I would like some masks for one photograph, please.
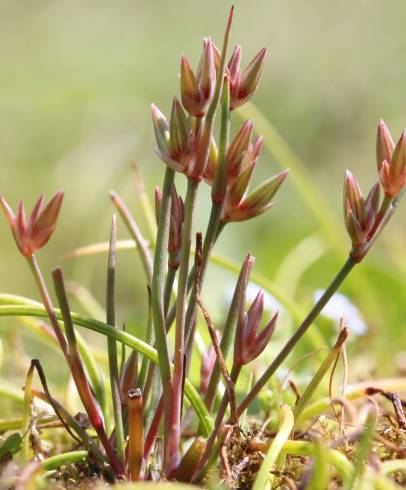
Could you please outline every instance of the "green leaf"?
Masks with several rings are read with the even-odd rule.
[[[22,438],[20,434],[18,433],[13,433],[8,437],[0,448],[0,460],[6,455],[9,453],[12,455],[20,451],[22,444]]]

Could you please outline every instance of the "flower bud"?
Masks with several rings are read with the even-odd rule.
[[[238,206],[246,194],[252,177],[253,172],[255,168],[255,163],[249,163],[241,173],[234,181],[229,188],[227,195],[226,207],[228,206],[232,208]],[[246,155],[248,161],[252,162],[253,151],[251,148]]]
[[[170,155],[172,159],[180,163],[185,155],[186,157],[190,151],[191,139],[191,130],[184,111],[178,99],[175,97],[173,101],[171,114],[169,131],[170,137],[169,145],[170,149]]]
[[[248,149],[251,141],[253,130],[253,124],[251,120],[245,122],[232,141],[229,146],[226,157],[228,173],[231,178],[235,178],[239,173],[244,156]]]
[[[348,169],[345,174],[344,187],[344,204],[346,204],[347,200],[353,213],[359,222],[364,222],[364,208],[365,202],[359,185],[356,179],[352,173]]]
[[[404,130],[394,150],[390,160],[384,159],[381,164],[379,174],[381,183],[386,196],[390,198],[395,198],[406,184],[406,133]]]
[[[377,161],[378,169],[379,171],[384,160],[390,163],[394,148],[394,144],[390,133],[386,125],[382,119],[381,119],[379,123],[377,132],[376,151],[376,155]]]
[[[238,108],[250,99],[255,92],[257,88],[262,71],[265,57],[267,52],[266,48],[261,49],[241,74],[239,67],[241,56],[241,49],[238,45],[234,51],[229,63],[228,68],[230,72],[231,81],[230,88],[231,102],[230,106],[231,110]]]
[[[17,245],[21,253],[26,257],[31,257],[36,251],[44,246],[50,239],[55,229],[57,220],[64,195],[63,191],[59,191],[52,199],[44,209],[44,198],[42,194],[39,199],[38,198],[27,223],[26,220],[24,203],[20,201],[16,217],[10,207],[3,197],[0,197],[0,204],[5,214],[10,226]]]
[[[288,173],[288,170],[284,170],[269,179],[259,186],[240,202],[239,205],[233,208],[227,208],[224,212],[222,218],[223,222],[236,221],[243,221],[251,218],[263,213],[273,205],[271,201],[285,179]]]
[[[153,103],[151,106],[152,117],[154,130],[157,146],[156,150],[159,156],[166,162],[170,159],[169,154],[169,126],[166,118],[156,106]]]
[[[356,179],[351,172],[347,170],[345,175],[344,186],[344,218],[346,227],[354,248],[359,248],[367,242],[369,234],[373,227],[377,216],[380,198],[379,182],[373,186],[366,199],[364,199],[361,189]]]
[[[274,331],[278,315],[277,311],[265,327],[258,333],[259,326],[262,319],[263,313],[264,293],[260,290],[248,311],[243,315],[238,324],[235,338],[234,357],[235,364],[240,365],[245,365],[257,358],[263,351],[267,345]]]
[[[214,51],[212,42],[209,38],[204,40],[203,51],[199,64],[196,77],[188,59],[183,55],[181,59],[180,77],[181,83],[181,94],[183,106],[193,117],[202,117],[206,112],[210,104],[213,97],[216,78],[215,70]]]

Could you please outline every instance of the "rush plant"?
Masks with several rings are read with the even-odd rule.
[[[112,202],[134,240],[144,269],[150,314],[144,342],[116,327],[116,286],[117,223],[113,214],[107,266],[105,323],[77,315],[71,311],[62,270],[58,267],[51,273],[58,305],[54,305],[37,259],[37,252],[44,247],[54,233],[64,194],[59,191],[46,206],[41,195],[27,220],[24,204],[20,202],[16,215],[2,196],[0,202],[18,248],[32,272],[43,306],[33,301],[9,295],[1,295],[0,315],[47,317],[51,328],[42,324],[41,332],[59,345],[88,418],[90,429],[83,428],[50,393],[40,362],[34,361],[26,387],[24,428],[29,418],[29,403],[33,396],[47,401],[68,431],[86,451],[67,453],[65,462],[85,457],[95,462],[106,480],[174,480],[192,483],[201,482],[230,439],[238,440],[240,418],[264,388],[271,386],[273,376],[349,274],[365,257],[397,207],[406,183],[406,134],[402,134],[396,146],[383,120],[379,123],[377,138],[377,181],[365,197],[355,177],[347,170],[344,181],[344,221],[351,243],[348,258],[319,299],[272,361],[241,399],[236,390],[242,370],[258,358],[267,347],[278,324],[278,311],[264,315],[264,292],[260,290],[251,304],[247,304],[247,290],[255,260],[249,253],[241,267],[224,325],[217,331],[205,306],[202,290],[213,247],[227,226],[253,218],[272,208],[274,198],[289,173],[283,170],[251,190],[251,182],[259,157],[263,140],[261,136],[254,137],[254,122],[246,120],[234,136],[230,138],[230,122],[235,110],[248,102],[257,90],[267,51],[262,48],[245,67],[241,68],[242,49],[239,45],[228,55],[233,14],[231,10],[220,50],[209,37],[203,40],[203,49],[196,71],[186,56],[182,56],[180,64],[180,96],[173,99],[169,118],[152,104],[152,119],[156,140],[156,153],[166,167],[163,185],[155,190],[156,237],[149,244],[122,198],[115,192],[111,193]],[[342,349],[348,331],[344,329],[295,409],[282,405],[280,429],[266,449],[267,455],[254,487],[259,490],[268,483],[269,472],[277,465],[284,448],[291,454],[314,454],[320,459],[320,448],[300,439],[297,427],[316,388]],[[76,331],[75,324],[106,335],[109,371],[108,396],[98,367],[89,348]],[[211,343],[203,357],[199,393],[188,379],[200,311],[209,330]],[[211,187],[210,215],[205,233],[195,235],[196,201],[200,186]],[[342,481],[355,482],[358,475],[349,462],[343,463],[331,447],[327,456],[342,469]],[[31,388],[34,366],[39,373],[43,391]],[[178,193],[174,180],[186,178],[187,186],[185,197]],[[48,469],[58,462],[39,463],[33,456],[32,462]],[[30,459],[29,447],[25,441],[24,463]],[[173,342],[168,334],[172,327],[174,331]]]

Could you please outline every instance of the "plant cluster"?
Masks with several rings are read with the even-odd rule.
[[[229,16],[221,51],[210,38],[204,38],[201,58],[195,72],[187,56],[182,56],[180,66],[180,97],[173,100],[169,120],[154,104],[151,109],[157,154],[166,165],[163,186],[154,192],[157,229],[154,243],[148,243],[121,197],[116,193],[111,194],[112,201],[136,243],[145,273],[150,313],[144,342],[116,327],[115,299],[117,236],[116,216],[112,218],[106,285],[106,323],[79,316],[71,311],[61,268],[56,268],[51,275],[59,309],[53,303],[36,257],[54,233],[64,194],[59,191],[46,206],[41,195],[27,220],[23,202],[15,214],[2,196],[0,201],[18,248],[28,263],[39,291],[43,306],[17,297],[3,296],[0,315],[47,316],[51,327],[43,326],[43,330],[59,344],[86,412],[92,432],[83,427],[50,393],[40,362],[33,361],[28,374],[25,393],[28,418],[31,397],[37,397],[48,402],[67,431],[86,449],[86,455],[94,462],[107,480],[149,480],[164,479],[195,483],[202,481],[225,447],[240,440],[240,418],[284,361],[353,268],[362,261],[394,212],[406,184],[406,136],[404,132],[395,147],[386,125],[381,121],[378,126],[377,145],[378,180],[365,198],[355,177],[347,170],[344,182],[344,220],[352,244],[348,259],[306,317],[242,400],[237,400],[235,388],[243,368],[257,359],[266,348],[277,325],[278,311],[264,320],[264,294],[260,290],[251,304],[247,305],[247,289],[255,259],[248,254],[243,262],[223,329],[216,330],[202,299],[201,292],[213,247],[227,225],[256,217],[272,207],[272,200],[287,176],[287,170],[280,172],[251,191],[250,184],[261,151],[262,136],[254,137],[254,123],[248,119],[231,139],[230,120],[234,110],[245,104],[254,94],[259,83],[267,49],[261,49],[246,67],[241,68],[242,49],[238,45],[227,59],[233,13]],[[297,455],[309,449],[296,430],[315,390],[340,353],[348,334],[345,326],[315,376],[293,409],[282,405],[279,431],[264,450],[266,454],[253,486],[257,490],[265,489],[284,444],[290,444],[290,454]],[[99,370],[86,345],[75,329],[75,323],[106,335],[109,366],[109,401]],[[203,357],[199,392],[188,380],[197,324],[201,312],[212,341]],[[211,211],[205,235],[194,232],[194,217],[199,187],[204,184],[211,186]],[[183,173],[188,183],[185,197],[180,196],[175,185],[175,177]],[[43,392],[32,388],[32,376],[36,368],[43,386]],[[345,477],[351,485],[358,476],[346,467]],[[25,442],[24,463],[31,461],[29,443]],[[174,327],[174,345],[168,333]],[[120,344],[130,347],[130,352],[119,349]],[[320,448],[315,445],[316,459],[320,457]],[[329,449],[332,461],[338,455]],[[216,138],[216,118],[220,132]]]

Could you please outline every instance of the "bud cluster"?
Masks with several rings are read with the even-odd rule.
[[[396,146],[385,123],[381,119],[379,123],[377,132],[376,153],[379,180],[371,189],[365,199],[355,177],[350,171],[346,171],[344,183],[344,218],[347,231],[351,239],[353,249],[351,254],[356,260],[361,260],[386,222],[393,207],[393,202],[404,188],[406,184],[406,132],[403,132]],[[380,190],[381,186],[384,193],[384,199],[380,204]]]
[[[259,326],[263,317],[264,299],[264,292],[260,290],[247,312],[244,312],[238,323],[236,333],[234,349],[234,363],[237,365],[245,365],[254,360],[263,352],[274,332],[278,315],[277,311],[263,329],[258,333]]]
[[[183,173],[188,177],[195,177],[198,163],[196,161],[200,146],[204,144],[202,119],[206,114],[212,100],[217,76],[219,76],[221,53],[210,38],[204,38],[203,50],[197,70],[195,74],[187,57],[182,55],[180,71],[181,102],[175,97],[173,103],[169,122],[156,106],[152,104],[152,116],[157,145],[156,150],[161,159],[174,170]],[[247,219],[263,212],[271,206],[270,200],[287,174],[279,174],[259,188],[247,200],[246,193],[262,144],[262,136],[252,141],[253,126],[251,121],[247,121],[235,137],[227,152],[227,186],[229,190],[223,215],[223,222]],[[240,107],[251,98],[257,88],[262,71],[264,60],[267,52],[265,48],[261,49],[244,70],[240,70],[241,56],[241,46],[236,46],[225,69],[225,76],[228,80],[230,93],[230,110]],[[211,136],[207,162],[201,176],[212,186],[217,169],[218,152],[215,140]]]
[[[52,199],[45,208],[44,205],[44,195],[40,196],[33,209],[27,223],[24,203],[20,201],[16,217],[4,198],[0,196],[0,203],[8,221],[17,245],[21,253],[26,257],[31,257],[36,251],[44,246],[50,239],[55,229],[58,216],[63,199],[64,193],[60,190]]]
[[[365,244],[374,225],[378,213],[380,197],[380,188],[378,182],[373,186],[366,198],[364,198],[359,185],[356,179],[351,172],[347,170],[346,172],[344,186],[344,215],[346,227],[354,248],[360,248]]]

